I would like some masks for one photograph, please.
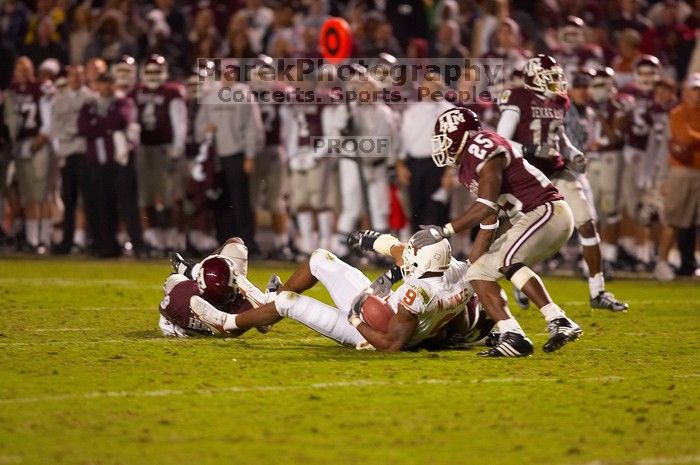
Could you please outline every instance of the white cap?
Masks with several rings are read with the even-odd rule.
[[[693,88],[700,87],[700,73],[694,73],[689,76],[687,81],[688,85],[689,88]]]

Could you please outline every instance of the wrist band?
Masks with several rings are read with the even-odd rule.
[[[491,224],[486,224],[480,223],[480,229],[487,230],[495,230],[499,227],[499,223],[498,219],[495,223]]]
[[[359,315],[353,314],[348,318],[349,323],[354,327],[357,328],[363,322]]]
[[[486,206],[497,212],[499,211],[499,207],[495,202],[485,199],[481,198],[477,198],[476,201],[477,202],[481,203]]]
[[[381,234],[375,241],[373,245],[373,249],[376,253],[387,256],[391,256],[391,248],[396,245],[400,245],[401,241],[395,237],[389,234]]]
[[[455,234],[455,230],[452,224],[453,223],[447,223],[444,227],[444,232],[446,232],[448,237],[453,235]]]

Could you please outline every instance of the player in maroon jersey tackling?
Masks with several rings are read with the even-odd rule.
[[[435,125],[433,140],[433,159],[437,166],[459,166],[459,181],[477,195],[477,200],[465,214],[444,226],[429,225],[416,234],[413,239],[416,247],[426,246],[480,224],[480,229],[470,255],[471,266],[467,275],[489,316],[497,323],[501,336],[493,348],[480,354],[487,357],[524,356],[533,353],[533,345],[510,312],[497,280],[505,276],[537,305],[547,321],[547,327],[550,337],[543,347],[544,351],[551,352],[578,338],[583,332],[549,296],[540,278],[531,270],[530,266],[554,254],[570,236],[573,230],[573,216],[567,203],[548,179],[514,150],[508,141],[494,132],[482,130],[477,115],[469,109],[459,107],[442,112]],[[494,240],[498,226],[498,214],[502,209],[511,215],[513,226]]]

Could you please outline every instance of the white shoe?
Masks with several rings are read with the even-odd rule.
[[[201,322],[215,334],[226,334],[227,332],[224,327],[228,314],[220,311],[201,297],[197,296],[192,296],[190,299],[190,307],[192,311]]]
[[[675,277],[675,273],[673,269],[668,262],[664,261],[658,261],[655,266],[654,271],[654,275],[657,280],[664,282],[672,281]]]

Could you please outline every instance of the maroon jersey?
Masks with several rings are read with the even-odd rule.
[[[598,104],[592,102],[592,107],[596,114],[595,123],[593,129],[593,141],[598,147],[596,151],[600,152],[609,151],[621,150],[623,145],[622,137],[618,137],[617,140],[611,140],[605,134],[603,130],[603,123],[613,127],[618,119],[624,116],[626,105],[624,96],[618,97],[617,95],[609,99]]]
[[[568,52],[562,50],[558,50],[553,53],[553,56],[557,62],[563,69],[568,81],[572,82],[574,75],[581,70],[589,68],[596,69],[603,67],[605,63],[605,59],[602,49],[598,46],[594,44],[585,44],[572,51]]]
[[[170,113],[170,105],[173,100],[184,99],[185,91],[183,86],[174,82],[168,82],[155,89],[150,89],[141,84],[133,90],[133,97],[138,110],[138,121],[141,127],[141,144],[148,146],[171,144],[173,140],[173,128]]]
[[[492,158],[504,153],[507,161],[503,174],[501,189],[497,203],[507,210],[511,209],[526,212],[551,201],[563,199],[552,183],[545,177],[543,173],[531,165],[517,152],[513,150],[509,142],[495,132],[482,130],[469,140],[463,151],[459,172],[459,182],[474,193],[478,193],[479,174],[484,164]]]
[[[253,94],[258,101],[261,113],[261,116],[265,133],[265,147],[280,145],[280,110],[282,104],[275,101],[276,93],[282,94],[288,91],[286,87],[280,85],[278,86],[271,86],[270,89],[262,90],[253,90]]]
[[[529,89],[520,87],[507,90],[502,93],[499,102],[500,111],[512,110],[519,114],[519,121],[513,139],[514,141],[524,145],[531,144],[539,146],[547,144],[558,150],[559,144],[559,129],[563,124],[569,101],[565,96],[557,96],[553,98],[547,98]],[[549,158],[536,157],[530,160],[534,165],[548,176],[557,171],[563,170],[565,166],[564,158],[557,151]]]
[[[182,275],[171,275],[166,282],[165,288],[166,293],[159,306],[159,312],[170,322],[186,330],[196,333],[201,333],[210,334],[210,332],[195,316],[191,310],[190,305],[190,297],[201,295],[196,281],[192,279],[189,279]],[[236,298],[224,305],[215,307],[224,312],[234,314],[249,310],[253,307],[249,302],[240,296],[236,296]]]
[[[92,164],[105,164],[115,160],[114,131],[125,131],[128,125],[133,122],[133,103],[130,98],[120,97],[113,97],[108,100],[94,99],[84,104],[79,114],[78,121],[78,133],[86,139],[87,145],[87,163]]]
[[[298,147],[310,147],[312,139],[323,136],[322,123],[321,115],[325,105],[316,103],[312,104],[298,104],[294,106],[293,113],[298,129],[297,133],[298,141]]]
[[[643,91],[633,84],[631,84],[620,90],[621,94],[629,96],[629,104],[626,109],[627,124],[626,129],[626,144],[636,149],[646,151],[648,140],[652,124],[651,114],[650,110],[653,105],[653,91]]]
[[[38,83],[29,83],[24,85],[12,84],[10,88],[13,94],[13,102],[17,119],[17,139],[20,140],[37,136],[43,123],[41,119],[40,104],[40,100],[43,95],[42,86]]]

